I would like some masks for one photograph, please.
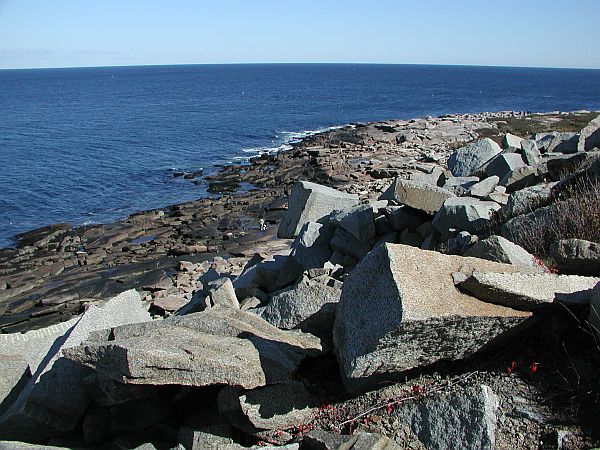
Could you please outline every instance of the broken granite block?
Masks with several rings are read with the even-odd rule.
[[[507,336],[531,314],[484,302],[476,298],[460,292],[455,288],[452,273],[460,271],[469,273],[475,270],[512,273],[517,270],[514,266],[473,258],[446,255],[402,245],[385,244],[375,249],[355,267],[345,280],[334,326],[334,342],[335,350],[344,378],[344,383],[349,390],[357,390],[371,386],[383,380],[393,380],[403,371],[416,367],[427,365],[440,360],[465,358]]]

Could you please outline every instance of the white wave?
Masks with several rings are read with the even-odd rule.
[[[240,150],[244,153],[251,153],[255,155],[268,154],[272,154],[292,149],[292,144],[298,143],[303,139],[310,136],[346,127],[346,125],[327,127],[314,130],[294,131],[277,131],[276,137],[282,136],[284,141],[280,145],[268,147],[266,146],[250,148],[247,148]],[[233,159],[238,160],[244,160],[248,161],[251,157],[240,156]]]

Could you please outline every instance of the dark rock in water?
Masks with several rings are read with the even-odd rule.
[[[209,181],[208,192],[213,193],[222,193],[235,192],[240,186],[239,180],[231,179],[226,180],[214,181]]]
[[[55,224],[43,227],[19,234],[15,236],[21,246],[27,246],[32,245],[46,238],[52,237],[52,235],[58,234],[65,233],[72,230],[72,226],[67,223],[63,223],[59,224]]]

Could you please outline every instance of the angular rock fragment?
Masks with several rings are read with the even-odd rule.
[[[330,244],[333,249],[345,255],[349,255],[356,260],[360,260],[362,258],[371,250],[371,246],[367,243],[358,240],[344,229],[338,228],[335,232]]]
[[[457,197],[448,199],[434,218],[432,222],[433,227],[443,235],[451,228],[467,231],[476,234],[485,228],[489,222],[494,212],[500,209],[500,205],[494,202],[484,201],[469,197]]]
[[[161,321],[112,329],[113,340],[89,342],[67,351],[66,356],[122,383],[165,385],[173,384],[195,386],[226,384],[245,387],[249,389],[286,380],[295,370],[305,356],[318,353],[321,347],[317,338],[296,332],[286,332],[279,330],[253,314],[232,308],[216,307],[204,312],[172,317]]]
[[[232,388],[224,388],[219,395],[219,410],[220,414],[242,413],[254,428],[261,430],[285,429],[310,421],[314,416],[317,404],[316,400],[306,389],[302,382],[295,381],[288,382],[259,388],[241,393]]]
[[[577,151],[589,151],[595,148],[600,148],[600,115],[588,123],[583,129],[580,134],[577,146]]]
[[[432,215],[436,213],[447,199],[455,197],[455,194],[445,189],[419,181],[413,180],[405,180],[397,177],[394,182],[390,187],[380,198],[380,200],[392,200],[399,204],[405,205]]]
[[[6,355],[0,354],[0,414],[2,414],[13,402],[31,377],[31,371],[27,362],[21,355]]]
[[[497,419],[496,414],[499,404],[498,398],[489,386],[479,385],[469,388],[465,388],[458,392],[432,396],[419,403],[402,403],[393,411],[392,416],[398,423],[408,425],[409,429],[417,436],[427,449],[484,449],[493,450],[495,446],[495,433],[497,425]]]
[[[506,191],[510,193],[532,185],[536,184],[538,177],[536,169],[530,166],[523,166],[511,170],[500,180],[499,185],[506,187]]]
[[[335,209],[343,209],[350,208],[358,204],[359,200],[357,195],[344,193],[328,187],[305,181],[300,181],[293,185],[289,201],[288,209],[281,221],[277,235],[280,238],[293,238],[297,236],[305,222],[316,222],[320,219],[328,215]]]
[[[344,210],[334,210],[329,217],[329,223],[334,226],[340,227],[347,231],[360,241],[364,242],[368,242],[375,237],[376,233],[375,226],[375,217],[373,205],[358,205],[352,208]]]
[[[525,165],[520,154],[514,153],[504,153],[496,156],[486,165],[485,172],[487,176],[497,176],[501,179],[509,173],[525,166]]]
[[[508,133],[504,136],[502,144],[502,148],[514,152],[516,152],[521,149],[521,145],[524,139],[518,136],[514,135],[510,133]]]
[[[385,244],[375,249],[357,265],[345,280],[334,326],[334,341],[335,349],[348,389],[355,390],[374,385],[381,379],[394,379],[399,372],[445,359],[458,359],[466,357],[510,333],[515,326],[523,322],[530,314],[483,302],[458,291],[453,284],[452,273],[462,271],[468,273],[479,270],[511,273],[517,271],[515,267],[479,259],[445,255],[401,245]]]
[[[229,278],[221,278],[208,284],[209,291],[208,289],[210,299],[212,306],[220,306],[239,309],[240,307],[232,282]]]
[[[307,222],[302,227],[292,246],[292,250],[290,254],[305,270],[320,268],[330,259],[332,252],[329,243],[333,235],[333,230],[329,226],[314,222]]]
[[[498,176],[494,175],[487,178],[471,186],[467,192],[470,196],[479,198],[483,198],[487,196],[494,191],[500,180]]]
[[[600,243],[592,242],[580,239],[567,239],[556,242],[551,249],[551,255],[560,273],[571,274],[600,276]]]
[[[550,200],[552,193],[552,188],[556,183],[551,183],[549,184],[541,184],[525,188],[511,193],[507,204],[502,207],[502,214],[510,218],[523,214],[528,213],[548,202]]]
[[[317,280],[305,280],[288,289],[275,294],[260,315],[264,320],[281,329],[292,329],[297,328],[321,338],[330,338],[336,309],[341,293],[340,289],[328,286]]]
[[[475,176],[461,177],[452,177],[452,176],[446,180],[442,187],[447,190],[453,192],[455,195],[460,196],[464,195],[471,187],[480,181],[480,178]]]
[[[591,296],[591,289],[599,282],[600,278],[585,277],[570,275],[558,275],[546,273],[531,274],[511,273],[490,273],[475,271],[470,277],[460,284],[461,288],[480,299],[484,301],[521,310],[532,311],[545,304],[560,303],[567,305],[582,305],[589,304]]]
[[[501,153],[501,147],[489,138],[486,138],[472,143],[464,147],[458,149],[448,158],[448,168],[454,176],[470,176],[478,169],[497,154]]]
[[[539,150],[535,140],[523,140],[521,143],[521,152],[524,160],[527,165],[534,166],[540,162],[541,158],[541,153]]]
[[[534,256],[521,247],[500,236],[494,235],[477,242],[463,255],[466,256],[484,259],[492,261],[514,265],[527,271],[542,272],[543,268],[538,264]]]
[[[134,289],[122,293],[98,306],[92,305],[68,332],[56,340],[34,374],[10,408],[0,418],[0,435],[6,438],[31,441],[40,441],[52,436],[64,433],[73,429],[79,421],[90,401],[85,391],[82,380],[89,373],[84,367],[69,360],[64,357],[67,352],[99,331],[114,326],[136,322],[149,321],[150,316],[138,293]]]

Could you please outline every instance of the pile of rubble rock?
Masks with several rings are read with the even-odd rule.
[[[133,288],[99,304],[90,304],[84,314],[57,325],[24,333],[0,334],[0,448],[234,449],[275,447],[293,449],[499,448],[538,445],[543,433],[555,432],[553,448],[578,448],[577,432],[552,426],[532,404],[514,392],[527,392],[527,383],[514,376],[515,362],[505,374],[487,375],[478,370],[431,375],[445,364],[469,364],[480,356],[493,355],[539,327],[549,314],[558,328],[570,316],[584,317],[593,343],[595,326],[600,331],[600,244],[575,240],[557,242],[561,274],[551,273],[537,258],[512,241],[531,215],[558,202],[556,192],[576,176],[600,177],[600,119],[595,119],[579,133],[544,133],[525,139],[507,133],[501,146],[487,137],[449,152],[446,166],[440,159],[430,169],[397,176],[375,199],[307,181],[293,183],[277,233],[280,239],[293,239],[290,249],[226,263],[179,261],[178,272],[165,285],[148,275],[141,289],[152,305]],[[593,358],[600,359],[600,347],[580,350]],[[429,381],[415,382],[415,373],[430,373]],[[417,136],[405,133],[399,140],[416,142]],[[586,445],[599,437],[585,434]],[[536,361],[529,369],[531,376],[539,369]]]

